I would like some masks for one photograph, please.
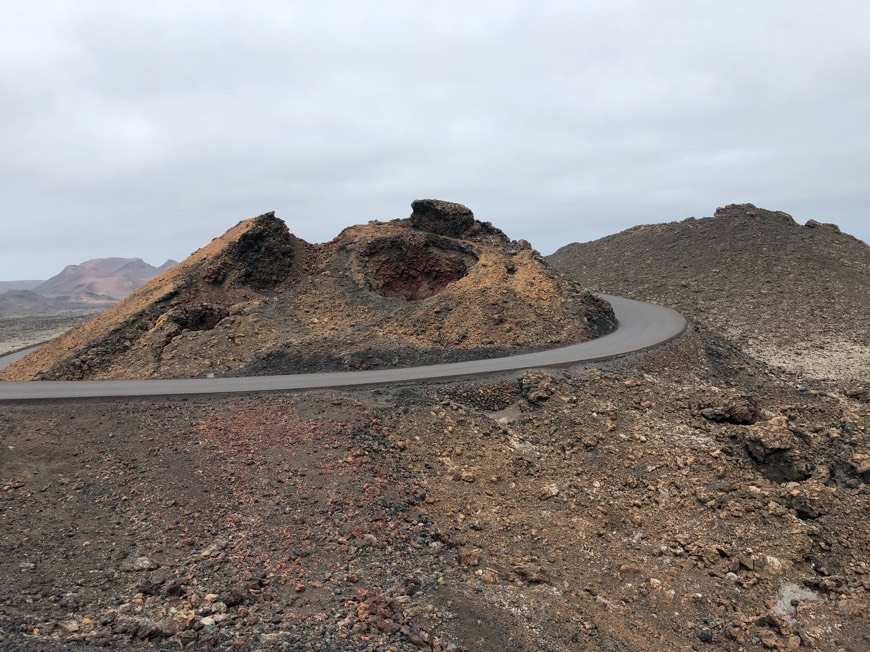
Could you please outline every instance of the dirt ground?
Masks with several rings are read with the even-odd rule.
[[[870,644],[868,506],[870,391],[857,383],[835,390],[770,369],[710,333],[695,330],[663,349],[605,364],[493,377],[475,381],[251,396],[4,403],[0,407],[0,645],[5,650],[132,649],[305,650],[601,650],[630,652],[672,650],[865,650]]]

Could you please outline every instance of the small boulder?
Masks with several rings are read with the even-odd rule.
[[[759,417],[758,409],[751,398],[745,396],[731,395],[726,395],[719,400],[701,407],[699,412],[702,417],[713,422],[744,425],[755,424]]]

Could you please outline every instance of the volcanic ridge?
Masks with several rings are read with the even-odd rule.
[[[870,302],[870,247],[859,239],[841,232],[836,225],[810,220],[801,226],[788,213],[763,209],[750,204],[733,204],[717,209],[712,217],[663,224],[643,225],[591,242],[569,244],[548,257],[548,261],[571,278],[593,289],[672,307],[691,319],[736,342],[753,356],[793,373],[823,380],[854,380],[865,377],[870,364],[870,323],[866,309]]]
[[[268,213],[243,221],[98,316],[45,345],[0,374],[5,380],[141,378],[252,375],[413,365],[485,357],[587,340],[613,331],[616,322],[610,305],[551,268],[525,240],[513,241],[489,223],[478,221],[465,205],[437,200],[416,200],[409,218],[348,227],[329,243],[311,244],[292,235],[283,221]]]

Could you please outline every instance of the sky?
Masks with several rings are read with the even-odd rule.
[[[870,7],[868,0],[731,0],[412,1],[152,0],[148,2],[11,0],[0,6],[0,280],[48,278],[68,264],[108,256],[140,257],[153,264],[182,259],[242,219],[274,210],[296,235],[312,242],[328,241],[347,225],[409,216],[412,199],[435,198],[460,202],[516,239],[525,238],[545,255],[570,242],[593,240],[635,225],[711,215],[719,205],[747,202],[792,214],[800,224],[810,219],[839,224],[842,230],[870,242]]]

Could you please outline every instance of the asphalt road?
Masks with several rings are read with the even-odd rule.
[[[38,346],[32,346],[0,357],[0,369],[10,365],[17,360],[22,358],[32,351],[38,348]]]
[[[0,401],[92,397],[149,396],[191,394],[210,394],[286,390],[398,383],[423,380],[461,377],[606,359],[652,347],[676,338],[684,332],[687,322],[680,314],[670,309],[610,295],[601,295],[611,303],[619,323],[618,329],[609,335],[583,343],[539,352],[491,359],[416,367],[384,369],[365,371],[206,379],[67,381],[0,382]],[[21,352],[0,359],[0,369],[13,361],[7,358],[21,357]]]

